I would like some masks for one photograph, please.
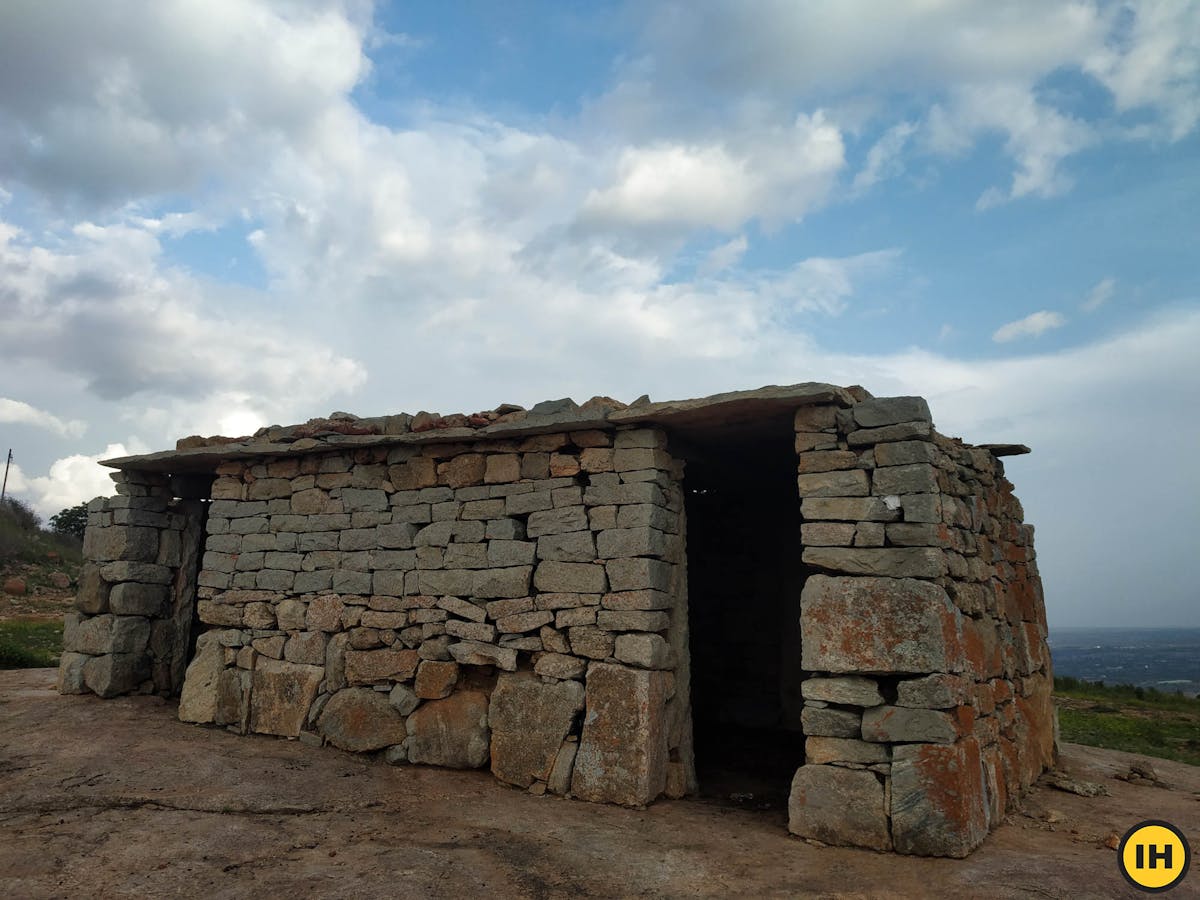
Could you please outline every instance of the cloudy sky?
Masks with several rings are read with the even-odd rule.
[[[1035,454],[1008,462],[1037,538],[1052,624],[1200,625],[1197,572],[1200,424],[1200,4],[962,0],[589,3],[480,2],[383,4],[297,0],[8,0],[0,6],[0,435],[16,456],[9,487],[45,515],[110,489],[96,458],[168,447],[181,434],[241,434],[330,412],[469,411],[563,396],[669,399],[799,380],[863,384],[877,395],[916,393],[929,397],[939,429],[978,442],[1025,441]]]

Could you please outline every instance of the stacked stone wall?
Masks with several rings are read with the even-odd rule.
[[[201,510],[198,503],[173,499],[167,477],[151,473],[119,472],[112,474],[118,496],[94,499],[89,505],[83,549],[85,561],[81,571],[74,612],[64,618],[64,653],[60,662],[59,689],[62,693],[95,693],[106,698],[132,692],[171,694],[180,688],[190,627],[195,570],[195,554]]]
[[[181,719],[364,751],[384,751],[390,760],[458,767],[490,766],[496,777],[524,788],[634,805],[647,803],[665,791],[679,797],[691,782],[687,692],[673,674],[687,633],[683,575],[681,466],[667,452],[664,432],[645,428],[548,433],[511,441],[410,445],[221,464],[213,488],[198,593],[198,615],[206,627],[187,675],[180,710]]]
[[[979,843],[1054,757],[1054,724],[1044,610],[1031,530],[994,454],[937,434],[924,400],[903,397],[865,400],[850,407],[819,406],[800,410],[795,417],[805,563],[813,568],[803,591],[801,622],[806,763],[795,775],[789,813],[793,832],[821,840],[917,854],[963,856]]]
[[[211,502],[173,499],[170,476],[132,469],[116,473],[117,496],[91,503],[76,614],[67,617],[59,686],[64,693],[180,692],[180,719],[386,756],[390,762],[490,768],[496,777],[525,789],[635,806],[694,791],[682,460],[671,453],[662,427],[630,424],[631,407],[621,420],[525,424],[522,436],[401,433],[392,440],[338,431],[254,450],[170,457],[211,473]],[[784,719],[805,732],[805,758],[792,783],[788,827],[805,838],[916,854],[963,856],[979,843],[1055,757],[1054,719],[1044,605],[1030,528],[995,453],[939,435],[921,398],[872,398],[860,389],[810,390],[794,417],[801,546],[789,561],[801,612],[783,624]],[[696,429],[698,409],[684,403],[657,410],[681,424]],[[744,403],[779,402],[767,388]],[[720,650],[735,653],[739,635],[731,631]],[[720,395],[702,402],[712,409],[731,400]],[[151,468],[164,460],[152,455],[136,461]]]

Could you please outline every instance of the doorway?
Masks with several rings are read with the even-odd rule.
[[[785,809],[792,776],[804,760],[801,724],[800,595],[805,575],[801,562],[800,505],[797,492],[793,430],[789,421],[687,434],[685,490],[693,731],[699,796],[709,802],[772,810]]]

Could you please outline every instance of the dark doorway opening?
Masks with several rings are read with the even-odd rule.
[[[792,776],[804,760],[800,687],[800,594],[804,579],[793,432],[790,420],[685,435],[687,463],[685,478],[692,715],[696,766],[700,797],[708,801],[762,809],[785,810]]]
[[[195,656],[197,639],[204,627],[199,619],[196,593],[206,538],[206,524],[210,505],[213,476],[205,474],[177,474],[170,477],[173,499],[170,504],[171,513],[180,517],[182,526],[179,536],[179,564],[171,590],[171,604],[168,615],[170,622],[165,632],[171,637],[155,664],[162,672],[156,674],[156,683],[162,680],[171,696],[178,696],[181,691],[187,666]]]

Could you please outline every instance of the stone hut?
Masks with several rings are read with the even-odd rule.
[[[178,695],[181,720],[384,755],[388,762],[478,768],[520,788],[633,807],[692,794],[711,780],[755,779],[787,801],[790,831],[822,842],[925,855],[964,856],[980,843],[1056,755],[1044,605],[1032,536],[999,457],[1028,450],[1018,445],[970,445],[935,432],[927,403],[918,397],[873,398],[865,389],[808,383],[676,402],[557,401],[467,415],[405,414],[367,419],[340,413],[299,426],[266,428],[249,438],[186,438],[173,451],[109,460],[118,494],[91,502],[76,614],[68,615],[59,684],[63,693]]]

